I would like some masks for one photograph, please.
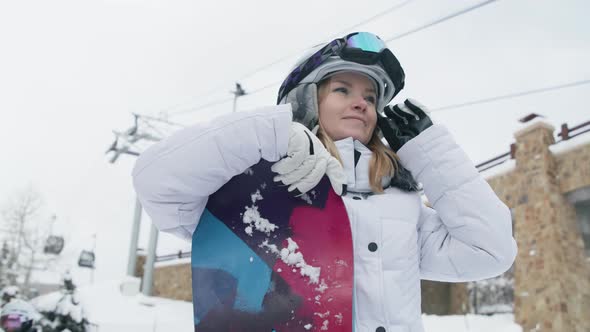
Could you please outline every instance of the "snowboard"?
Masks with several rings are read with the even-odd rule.
[[[270,168],[272,163],[263,160],[239,175],[234,177],[210,197],[192,238],[191,265],[195,331],[249,331],[287,332],[296,331],[352,331],[353,251],[351,228],[343,201],[332,189],[326,175],[315,188],[301,197],[296,197],[287,191],[287,186],[272,181],[275,175]]]

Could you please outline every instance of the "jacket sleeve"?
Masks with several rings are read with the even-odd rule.
[[[516,243],[512,236],[512,221],[510,212],[479,173],[462,149],[458,146],[446,128],[440,125],[433,125],[403,146],[398,152],[401,161],[423,185],[425,193],[434,208],[422,206],[418,226],[418,245],[420,249],[420,271],[422,279],[456,282],[477,280],[494,277],[506,271],[513,263],[517,252]]]
[[[246,169],[259,162],[261,158],[273,162],[286,155],[292,116],[290,105],[286,104],[251,112],[242,112],[220,117],[210,123],[197,125],[184,129],[147,149],[138,159],[132,173],[134,186],[142,206],[160,231],[168,232],[185,239],[190,240],[208,200],[208,196],[216,191],[234,176],[243,173]]]

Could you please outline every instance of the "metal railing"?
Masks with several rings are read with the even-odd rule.
[[[555,144],[568,140],[585,133],[590,132],[590,121],[588,121],[571,128],[565,123],[561,125],[561,130],[557,135],[559,139],[556,139]],[[512,143],[510,146],[510,151],[478,164],[476,166],[479,172],[482,172],[497,166],[511,159],[515,159],[516,148],[516,144]]]
[[[187,252],[179,251],[177,253],[164,255],[156,256],[155,261],[156,262],[168,261],[178,259],[191,257],[191,251],[185,251]],[[138,248],[137,251],[138,254],[142,254],[145,255],[145,250],[141,248]]]
[[[510,151],[502,154],[491,159],[476,165],[477,171],[482,172],[489,169],[499,165],[507,161],[507,160],[514,159],[515,157],[516,149],[516,145],[517,144],[513,143],[510,145]]]
[[[565,123],[561,125],[561,130],[558,134],[558,135],[561,139],[555,143],[558,143],[562,141],[567,140],[585,133],[590,131],[590,121],[588,121],[583,123],[572,128],[568,128],[568,125]]]
[[[185,258],[191,257],[191,251],[185,252],[181,251],[177,251],[179,252],[175,254],[170,254],[166,255],[156,256],[156,262],[168,261],[171,260]]]

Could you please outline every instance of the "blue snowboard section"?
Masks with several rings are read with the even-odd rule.
[[[194,297],[195,312],[205,315],[214,307],[228,307],[243,311],[255,313],[262,311],[262,303],[269,287],[272,272],[268,265],[243,241],[222,222],[206,209],[201,217],[199,225],[199,231],[194,234],[192,245],[192,269],[199,269],[200,273],[193,274],[199,278],[192,284],[199,289],[193,289],[193,294],[200,294],[200,297]],[[195,317],[196,325],[204,317]],[[219,255],[223,252],[232,253],[225,255]]]
[[[325,176],[307,199],[297,198],[284,187],[274,183],[273,179],[275,175],[270,169],[272,163],[262,160],[244,173],[236,176],[209,197],[208,202],[192,238],[192,255],[191,259],[195,331],[203,332],[216,331],[269,331],[281,322],[286,322],[292,319],[293,313],[302,303],[302,297],[292,291],[290,285],[273,270],[278,256],[260,245],[266,239],[275,244],[280,244],[293,234],[288,223],[293,210],[299,207],[313,207],[321,209],[325,206],[330,188],[329,180]],[[252,195],[257,192],[265,198],[255,203],[261,216],[273,222],[278,228],[270,234],[258,232],[246,233],[243,217],[246,208],[254,204]]]

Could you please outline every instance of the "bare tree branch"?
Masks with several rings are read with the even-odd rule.
[[[11,197],[3,207],[0,215],[2,220],[1,231],[4,235],[3,254],[2,265],[0,271],[0,283],[8,283],[15,284],[18,278],[22,278],[24,288],[28,286],[31,280],[32,272],[40,267],[46,269],[51,266],[48,262],[55,262],[57,258],[46,255],[43,251],[45,242],[50,234],[50,225],[44,222],[41,212],[43,205],[42,195],[30,186]]]

